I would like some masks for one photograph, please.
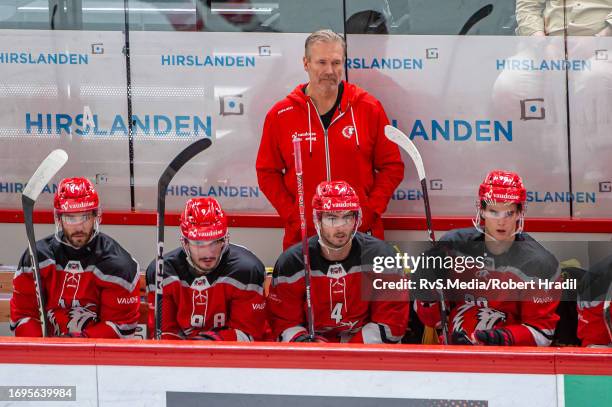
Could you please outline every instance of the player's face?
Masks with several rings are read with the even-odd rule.
[[[488,205],[482,212],[485,224],[485,231],[499,241],[505,241],[514,240],[514,232],[516,231],[517,221],[519,215],[518,206],[514,203],[509,205],[501,203],[496,203],[498,204]]]
[[[308,73],[309,79],[309,85],[313,90],[325,93],[332,91],[336,91],[341,80],[344,74],[344,54],[342,44],[336,41],[330,42],[317,41],[310,45],[309,54],[303,58],[304,69]]]
[[[95,214],[92,210],[88,212],[66,213],[60,215],[60,219],[63,231],[64,237],[72,246],[80,248],[86,245],[89,241],[94,231]]]
[[[190,255],[193,262],[195,264],[204,271],[210,271],[216,267],[220,260],[226,239],[222,238],[211,241],[188,241]]]
[[[323,212],[321,216],[321,224],[320,228],[321,232],[321,237],[325,244],[334,248],[340,248],[346,245],[352,237],[356,219],[355,212],[349,211],[333,211],[331,212]]]

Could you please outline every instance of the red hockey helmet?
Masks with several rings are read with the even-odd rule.
[[[500,170],[493,170],[487,174],[479,188],[476,215],[472,222],[478,231],[485,233],[483,213],[487,204],[494,204],[498,203],[507,204],[518,204],[519,213],[514,234],[518,234],[522,232],[524,228],[526,193],[521,177],[515,172]]]
[[[324,181],[317,186],[314,196],[312,200],[313,211],[360,211],[361,207],[360,206],[359,199],[353,188],[346,181]]]
[[[54,208],[57,214],[67,213],[82,212],[99,209],[99,197],[90,179],[79,177],[63,179],[60,183],[54,198]]]
[[[501,203],[514,203],[523,205],[526,200],[526,191],[521,178],[517,173],[501,170],[492,170],[485,178],[479,189],[479,201]]]
[[[226,215],[217,201],[213,198],[193,198],[187,201],[183,212],[180,217],[180,226],[181,234],[184,239],[193,241],[212,240],[217,240],[225,237],[228,231]]]
[[[313,212],[313,219],[319,238],[319,243],[328,250],[336,251],[341,250],[352,241],[362,220],[361,209],[359,198],[352,187],[346,181],[324,181],[319,184],[316,189],[312,200]],[[333,211],[342,212],[353,212],[355,221],[353,228],[352,237],[341,247],[332,247],[322,236],[321,225],[326,223],[324,213]],[[344,225],[347,221],[345,216],[337,226]],[[326,226],[335,226],[332,219],[332,223]]]

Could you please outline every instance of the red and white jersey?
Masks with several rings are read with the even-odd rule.
[[[458,278],[463,282],[497,280],[502,284],[511,280],[515,282],[535,280],[534,289],[516,290],[484,290],[477,286],[473,289],[449,290],[445,292],[448,305],[450,332],[464,332],[469,338],[476,330],[486,330],[503,327],[512,333],[512,345],[523,346],[549,346],[554,336],[556,326],[559,316],[555,313],[561,294],[558,290],[539,289],[538,280],[560,281],[560,270],[558,262],[548,251],[527,234],[523,233],[517,236],[515,241],[508,251],[500,255],[487,254],[484,242],[484,235],[474,228],[452,230],[440,240],[451,244],[454,256],[469,256],[473,258],[483,255],[485,268],[468,268],[460,273],[446,274],[452,279]],[[415,301],[415,308],[419,317],[425,325],[435,327],[440,324],[440,312],[439,303]],[[424,278],[424,274],[433,270],[421,270],[416,278]]]
[[[578,317],[578,323],[577,336],[581,341],[583,346],[603,345],[612,346],[612,313],[611,309],[612,297],[612,255],[597,263],[585,274],[580,283],[579,296],[577,303]]]
[[[246,248],[230,243],[217,267],[208,274],[199,276],[188,263],[185,252],[180,248],[174,250],[164,256],[164,267],[162,321],[162,339],[187,339],[197,336],[200,332],[213,331],[223,340],[234,341],[250,341],[262,339],[266,321],[266,305],[263,293],[263,285],[265,277],[265,268],[262,262]],[[147,298],[152,306],[155,302],[155,260],[147,268]],[[148,321],[150,333],[154,332],[155,316],[151,309]]]
[[[103,338],[129,338],[134,336],[139,316],[139,283],[138,264],[119,244],[107,235],[101,233],[84,247],[77,249],[59,242],[53,235],[40,240],[36,243],[44,296],[46,301],[46,312],[49,323],[48,334],[54,336],[80,333],[88,337]],[[10,325],[16,336],[42,336],[33,273],[29,255],[26,251],[22,256],[13,280],[14,290],[10,305],[11,310]]]
[[[386,243],[368,235],[358,232],[355,236],[348,256],[344,261],[330,262],[321,256],[321,247],[316,236],[309,238],[309,250],[311,261],[311,294],[314,317],[315,333],[331,342],[382,343],[398,343],[405,332],[409,314],[409,307],[407,290],[394,299],[378,298],[368,288],[371,284],[373,257],[378,256],[395,256],[394,250]],[[307,332],[305,276],[301,244],[296,244],[282,254],[276,263],[267,303],[272,333],[280,341],[291,341]],[[396,274],[402,274],[401,268]]]

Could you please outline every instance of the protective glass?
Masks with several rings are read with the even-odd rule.
[[[356,220],[356,216],[355,212],[348,212],[346,213],[324,213],[321,217],[321,221],[324,226],[329,227],[338,227],[354,223]]]
[[[225,237],[219,239],[210,241],[211,240],[187,240],[187,241],[190,246],[194,246],[200,248],[209,248],[214,249],[223,245],[225,241]]]
[[[84,223],[88,221],[94,217],[93,213],[79,214],[75,214],[65,213],[60,216],[61,220],[62,220],[63,224],[70,225],[76,225]]]
[[[490,219],[502,219],[516,217],[514,216],[518,215],[518,210],[510,210],[500,211],[487,208],[483,210],[482,209],[482,214],[483,218]]]

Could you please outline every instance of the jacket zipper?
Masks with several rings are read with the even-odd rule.
[[[314,103],[309,96],[310,101],[311,101],[316,113],[318,119],[324,132],[325,153],[326,157],[326,168],[327,182],[331,181],[331,175],[330,156],[329,145],[328,134],[328,130],[331,126],[335,122],[343,116],[345,112],[340,113],[330,124],[327,129],[324,126],[321,119],[317,109]],[[348,105],[347,108],[348,111]]]

